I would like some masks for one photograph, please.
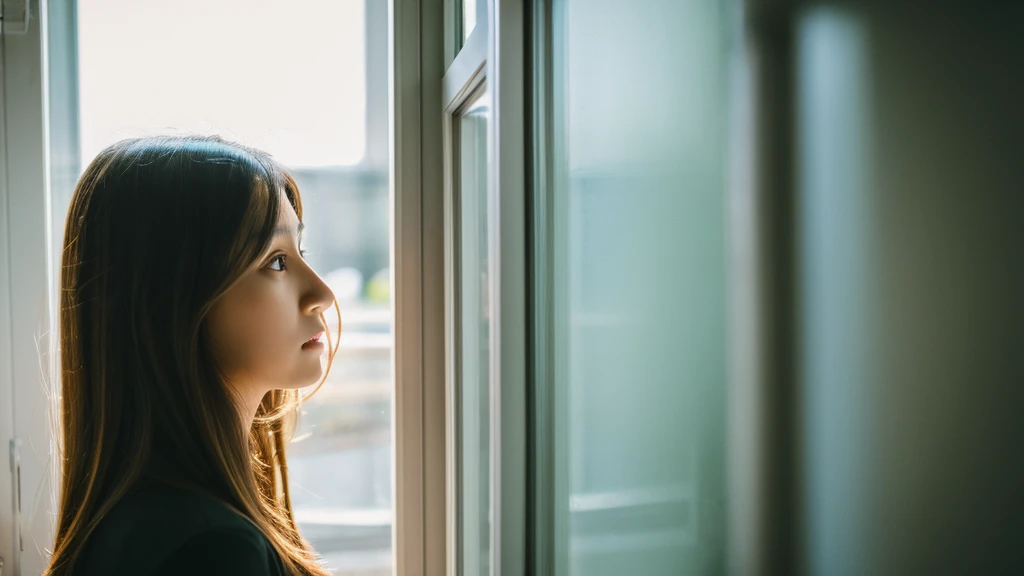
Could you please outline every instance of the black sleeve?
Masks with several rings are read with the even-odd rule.
[[[238,528],[216,528],[204,532],[190,539],[164,559],[154,572],[152,576],[166,576],[187,574],[194,576],[271,576],[278,573],[270,567],[267,544],[260,535]]]

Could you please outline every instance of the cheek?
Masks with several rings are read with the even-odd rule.
[[[287,368],[295,346],[292,338],[288,338],[293,332],[286,304],[281,296],[267,287],[256,289],[239,286],[229,292],[210,312],[209,323],[213,352],[219,366],[229,377],[260,380],[276,380]]]

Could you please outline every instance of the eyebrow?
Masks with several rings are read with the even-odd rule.
[[[291,227],[285,226],[279,226],[274,229],[273,233],[274,237],[280,234],[294,234]],[[304,222],[299,222],[297,229],[297,233],[300,234],[304,231],[305,227]]]

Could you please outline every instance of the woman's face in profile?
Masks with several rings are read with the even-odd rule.
[[[213,305],[207,320],[213,353],[220,369],[228,378],[229,386],[248,399],[256,398],[256,403],[271,389],[295,389],[315,384],[322,377],[327,357],[325,329],[321,316],[335,301],[330,289],[305,261],[300,252],[300,223],[292,206],[282,192],[280,215],[270,246],[253,267]],[[309,342],[316,336],[320,341]]]

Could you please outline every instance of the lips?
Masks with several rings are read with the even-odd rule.
[[[325,333],[322,331],[317,333],[309,339],[303,343],[303,347],[308,344],[319,343],[324,336]]]

